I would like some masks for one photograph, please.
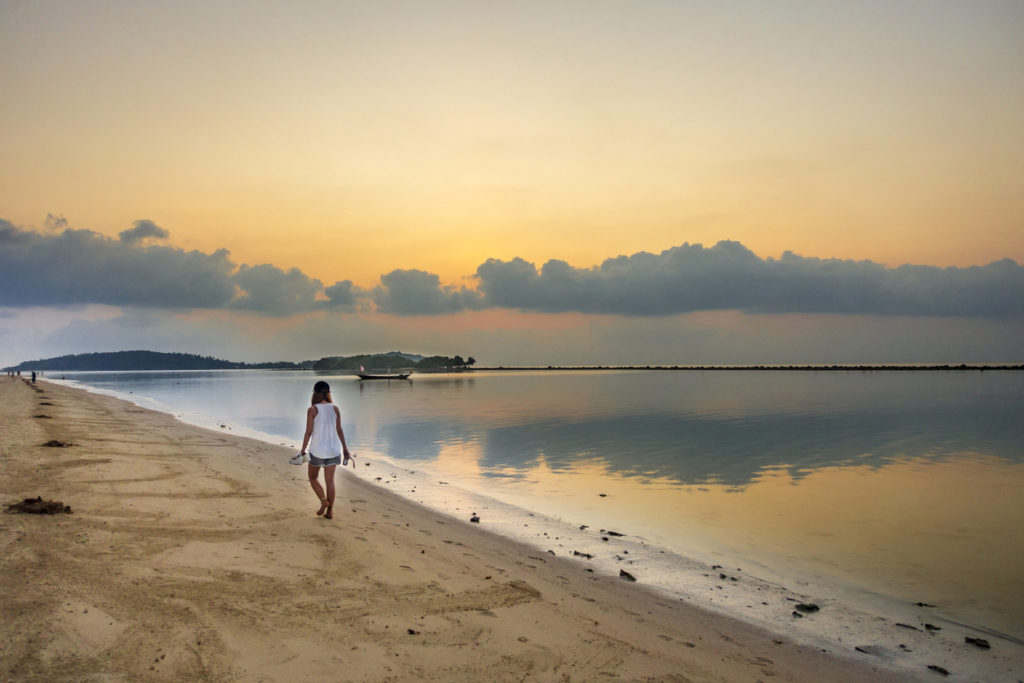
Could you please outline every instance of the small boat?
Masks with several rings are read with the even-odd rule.
[[[356,373],[360,380],[404,380],[409,378],[412,372],[396,373],[374,374],[359,372],[361,373]]]

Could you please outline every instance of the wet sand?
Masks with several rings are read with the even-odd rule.
[[[371,462],[340,472],[334,520],[321,519],[303,467],[288,466],[289,449],[189,425],[124,401],[42,381],[34,387],[18,378],[0,377],[0,503],[38,496],[70,505],[71,515],[5,514],[0,520],[0,680],[197,680],[290,681],[481,680],[852,681],[907,680],[909,675],[792,642],[785,634],[771,632],[661,596],[626,580],[586,572],[582,563],[551,556],[489,533],[478,525],[438,514],[363,481],[380,474]],[[923,670],[921,679],[942,676]]]

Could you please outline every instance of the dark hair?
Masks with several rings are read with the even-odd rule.
[[[324,401],[331,403],[333,402],[330,391],[330,387],[328,383],[324,381],[319,381],[314,384],[311,405],[316,405]]]

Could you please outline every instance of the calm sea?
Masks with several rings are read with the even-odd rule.
[[[352,377],[296,372],[222,371],[216,372],[68,373],[69,380],[118,394],[214,428],[258,433],[267,440],[294,446],[300,442],[312,383],[318,378],[330,381],[351,449],[362,457],[357,475],[462,518],[476,512],[485,524],[563,555],[583,551],[611,564],[626,562],[634,574],[643,574],[643,551],[726,564],[768,580],[820,590],[842,590],[907,603],[921,601],[940,606],[946,616],[1024,639],[1024,372],[861,371],[627,371],[481,372],[453,375],[414,375],[412,381],[360,382]],[[650,563],[657,583],[672,587],[672,563]]]

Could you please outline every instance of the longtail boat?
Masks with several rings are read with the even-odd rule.
[[[361,373],[356,373],[360,380],[400,380],[409,379],[411,372],[377,374],[376,374],[359,372]]]

